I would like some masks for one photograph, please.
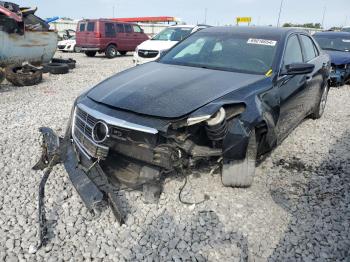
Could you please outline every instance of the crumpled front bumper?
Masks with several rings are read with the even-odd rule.
[[[63,163],[64,166],[74,187],[78,193],[88,210],[93,213],[99,213],[109,204],[116,218],[120,224],[124,224],[124,218],[118,207],[119,205],[116,192],[116,187],[110,184],[107,177],[104,173],[98,162],[93,162],[85,156],[79,152],[69,135],[63,138],[59,138],[50,128],[41,128],[40,131],[43,136],[43,152],[40,162],[33,168],[38,169],[44,169],[54,154],[59,154],[60,160],[56,163]]]

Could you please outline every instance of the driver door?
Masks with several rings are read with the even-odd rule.
[[[305,116],[307,109],[304,104],[307,100],[307,82],[306,75],[284,75],[279,77],[277,85],[278,86],[280,101],[280,113],[276,128],[277,128],[278,143],[280,143],[300,122]],[[304,62],[302,50],[299,38],[297,34],[293,34],[288,38],[283,57],[282,70],[287,65],[295,63],[302,63]]]

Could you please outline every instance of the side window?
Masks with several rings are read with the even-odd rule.
[[[130,24],[124,24],[126,34],[127,33],[132,33],[133,32],[132,27]]]
[[[133,25],[133,29],[135,33],[141,33],[142,32],[141,28],[137,25]]]
[[[108,37],[114,37],[116,36],[115,27],[113,23],[105,23],[105,36]]]
[[[85,31],[85,26],[86,24],[85,23],[81,23],[79,27],[79,31],[81,32]]]
[[[313,59],[317,56],[318,56],[318,54],[314,52],[318,49],[316,49],[314,43],[311,39],[311,38],[305,35],[301,35],[301,40],[303,44],[304,49],[305,61],[306,62],[308,62]]]
[[[89,22],[87,25],[87,31],[90,32],[94,32],[95,24],[94,22]]]
[[[116,28],[118,33],[124,33],[124,25],[122,24],[116,24]]]
[[[296,35],[292,35],[288,40],[284,56],[283,64],[284,66],[287,65],[294,63],[303,63],[303,58],[300,44],[297,36]]]

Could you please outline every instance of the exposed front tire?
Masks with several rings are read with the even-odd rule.
[[[97,52],[95,51],[85,51],[85,55],[89,57],[94,57],[95,56]]]
[[[42,70],[39,69],[29,65],[22,66],[14,65],[12,66],[8,66],[5,71],[5,75],[6,79],[14,85],[17,86],[30,86],[35,85],[41,82],[42,80]]]
[[[313,119],[317,119],[321,118],[324,112],[326,106],[328,95],[329,87],[328,89],[328,84],[326,84],[322,91],[322,93],[318,104],[314,111],[311,115],[312,120]]]
[[[245,158],[242,160],[234,160],[228,163],[224,163],[222,169],[222,182],[224,186],[229,187],[250,187],[253,181],[255,175],[257,152],[257,144],[255,130],[253,130],[250,135],[248,144]]]
[[[109,45],[106,50],[105,53],[106,57],[110,59],[113,58],[115,58],[116,57],[118,52],[116,46],[112,45]]]

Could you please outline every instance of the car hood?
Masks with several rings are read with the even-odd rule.
[[[138,48],[138,49],[149,50],[156,50],[158,51],[167,50],[174,46],[177,42],[178,41],[167,41],[151,40],[147,40],[139,45]]]
[[[330,55],[331,61],[332,64],[339,65],[346,64],[350,64],[350,52],[334,51],[326,51],[326,53]]]
[[[254,83],[264,78],[264,75],[256,75],[214,70],[183,66],[164,64],[156,62],[152,62],[132,68],[116,75],[100,83],[88,92],[87,96],[95,101],[112,107],[152,116],[168,118],[177,118],[186,115],[199,108],[229,93]]]
[[[73,44],[77,41],[74,40],[63,40],[61,41],[60,42],[59,40],[58,45],[62,45]]]

